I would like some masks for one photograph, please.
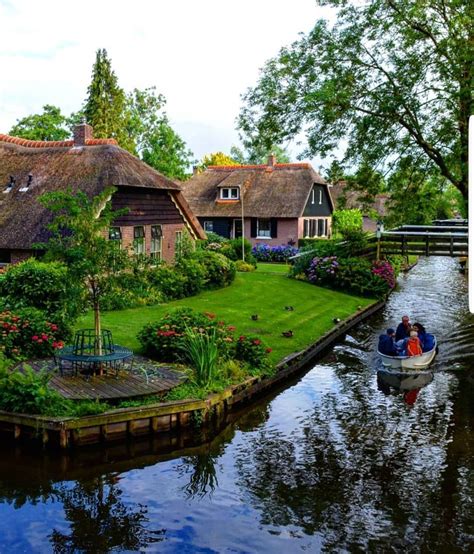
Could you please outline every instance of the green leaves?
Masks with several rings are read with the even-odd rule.
[[[67,139],[70,135],[69,131],[66,127],[68,119],[61,114],[60,108],[52,105],[44,105],[42,114],[35,114],[19,119],[9,132],[10,135],[31,140],[48,141],[59,141]]]

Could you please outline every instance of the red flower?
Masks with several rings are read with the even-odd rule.
[[[232,331],[231,332],[236,330],[236,327],[234,326],[229,326],[227,327],[228,331]]]
[[[210,319],[214,319],[216,316],[217,315],[211,312],[204,312],[204,315]]]
[[[265,349],[266,353],[271,353],[272,352],[272,348],[267,348]]]
[[[256,338],[253,342],[253,344],[258,346],[259,345],[261,344],[261,340],[257,339]]]
[[[239,341],[244,341],[246,337],[244,336],[240,336],[239,339]]]
[[[38,341],[39,337],[37,335],[33,335],[35,336],[32,336],[32,341]]]
[[[49,336],[43,333],[41,336],[41,339],[44,341],[48,340],[49,337],[47,337]]]

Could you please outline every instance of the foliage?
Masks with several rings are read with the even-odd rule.
[[[323,285],[335,282],[335,277],[339,264],[338,260],[336,256],[331,256],[327,257],[316,257],[312,259],[307,272],[308,279],[311,283]]]
[[[385,281],[390,289],[394,288],[396,284],[396,276],[395,271],[393,267],[389,261],[385,260],[378,261],[374,261],[372,265],[372,272],[379,277]]]
[[[48,227],[52,234],[51,240],[42,246],[46,251],[46,260],[56,260],[65,263],[73,280],[81,285],[95,314],[95,328],[97,336],[100,337],[100,318],[101,300],[112,287],[112,275],[127,268],[130,259],[126,252],[118,249],[107,237],[107,232],[114,220],[121,212],[112,212],[110,200],[115,188],[107,187],[104,191],[92,199],[80,191],[74,194],[68,191],[49,192],[40,197],[40,202],[55,215],[53,221]]]
[[[349,1],[325,0],[325,4],[338,10],[336,23],[330,29],[328,21],[319,20],[311,31],[288,47],[282,49],[277,57],[268,61],[255,88],[249,90],[244,97],[246,103],[240,114],[239,126],[251,143],[266,146],[294,138],[302,131],[306,132],[308,147],[304,154],[324,156],[346,143],[345,160],[353,166],[364,160],[372,167],[384,166],[387,171],[395,169],[400,159],[406,156],[413,157],[428,175],[435,171],[452,184],[467,198],[468,118],[473,112],[472,88],[474,67],[472,60],[472,3],[465,0],[449,0],[442,2],[388,2],[381,0],[363,3]]]
[[[251,142],[244,139],[244,150],[233,145],[230,152],[232,157],[239,164],[245,165],[246,164],[268,164],[268,155],[273,154],[275,157],[277,163],[290,163],[290,155],[284,147],[273,144],[268,147],[261,145],[253,145]]]
[[[193,254],[196,249],[196,245],[195,242],[190,235],[188,231],[185,228],[182,233],[180,241],[176,245],[175,261],[178,262],[181,260],[184,260],[188,258]]]
[[[263,343],[261,339],[255,336],[241,335],[236,342],[235,358],[248,364],[251,368],[260,369],[270,369],[271,365],[268,358],[268,354],[271,352],[271,348],[269,348]]]
[[[232,166],[239,165],[239,163],[231,157],[219,151],[205,155],[199,163],[198,167],[198,171],[201,172],[205,170],[209,166]]]
[[[163,300],[163,296],[158,286],[150,281],[151,269],[144,269],[132,273],[126,272],[110,276],[111,282],[101,301],[102,310],[115,310],[157,304]]]
[[[185,180],[189,177],[188,172],[189,167],[194,161],[192,152],[188,149],[184,140],[174,131],[170,125],[167,117],[163,116],[161,120],[149,134],[145,145],[142,152],[142,160],[171,179]]]
[[[30,259],[24,262],[10,266],[0,279],[0,295],[12,310],[24,307],[33,307],[43,311],[48,318],[61,326],[64,333],[71,327],[81,311],[81,302],[82,298],[80,288],[70,276],[66,265],[59,262],[46,263],[34,259]]]
[[[299,253],[299,249],[289,245],[271,246],[264,244],[259,244],[252,247],[252,254],[257,261],[266,262],[287,262],[292,257]]]
[[[65,334],[61,327],[45,318],[43,312],[33,308],[23,308],[13,312],[6,310],[0,313],[0,352],[9,358],[15,359],[36,358],[51,356],[55,350],[62,348],[64,344],[61,338],[64,338]]]
[[[208,330],[201,328],[186,328],[184,334],[181,347],[183,358],[190,363],[192,370],[190,377],[191,382],[201,387],[206,387],[218,379],[218,369],[219,347],[217,341],[217,329],[214,327]]]
[[[88,88],[87,95],[83,111],[87,121],[92,127],[96,138],[115,138],[120,146],[135,153],[135,144],[126,131],[126,120],[127,116],[126,105],[126,98],[124,90],[119,87],[117,77],[112,69],[110,60],[105,49],[97,49],[96,58],[92,71],[92,78]]]
[[[229,286],[234,281],[236,272],[236,264],[222,254],[209,250],[198,250],[193,253],[193,259],[199,262],[203,267],[205,274],[204,276],[206,284],[206,288],[221,287]]]
[[[10,135],[30,140],[45,141],[61,141],[67,139],[71,133],[66,127],[68,119],[62,115],[59,107],[47,104],[43,108],[43,113],[30,115],[18,120],[9,132]]]
[[[164,399],[166,401],[177,401],[189,399],[205,399],[210,393],[223,391],[227,383],[218,382],[214,382],[208,387],[202,387],[193,382],[187,381],[170,390],[166,395]]]
[[[150,271],[149,276],[150,282],[160,291],[163,296],[163,299],[168,301],[185,297],[186,285],[187,280],[185,276],[180,273],[175,266],[171,266],[167,264],[163,263]]]
[[[182,358],[182,354],[185,343],[187,330],[198,330],[202,333],[209,334],[216,333],[216,342],[221,356],[225,357],[233,340],[231,334],[233,327],[227,328],[224,322],[215,320],[215,314],[196,312],[190,308],[182,307],[168,313],[158,321],[146,325],[137,335],[145,353],[160,361],[178,361]]]
[[[238,272],[250,272],[255,271],[256,267],[253,265],[243,261],[244,260],[237,260],[235,263],[235,267]]]
[[[333,224],[335,231],[341,234],[344,240],[350,239],[352,234],[362,231],[363,219],[361,211],[358,209],[343,209],[333,211]]]
[[[218,244],[224,243],[228,240],[227,239],[216,233],[207,230],[206,234],[207,238],[204,240],[199,240],[197,244],[201,248],[206,248],[213,244],[213,245]]]
[[[184,296],[191,296],[197,294],[205,287],[206,268],[196,259],[192,258],[183,258],[175,264],[175,271],[179,272],[185,279],[184,288]]]
[[[10,412],[46,415],[55,416],[68,410],[69,402],[64,399],[55,391],[48,386],[51,374],[46,371],[35,372],[31,367],[24,365],[21,370],[18,369],[13,371],[5,370],[0,370],[0,409]]]

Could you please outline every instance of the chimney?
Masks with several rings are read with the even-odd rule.
[[[270,167],[274,167],[276,164],[276,157],[273,153],[268,156],[268,166]]]
[[[84,122],[79,124],[74,127],[73,134],[73,140],[74,146],[84,146],[86,143],[86,141],[93,138],[93,128],[89,125]]]

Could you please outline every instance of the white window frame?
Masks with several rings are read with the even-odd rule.
[[[146,235],[145,226],[141,225],[142,226],[134,226],[133,229],[134,236],[133,241],[133,247],[134,255],[138,256],[139,255],[145,254],[146,250]],[[136,229],[143,229],[143,236],[137,237],[136,234]]]
[[[155,260],[160,261],[162,260],[162,247],[163,239],[162,224],[151,225],[150,232],[151,236],[150,247],[150,257]],[[159,228],[159,237],[154,237],[154,228]]]
[[[239,200],[240,195],[239,194],[239,187],[224,187],[220,189],[220,199],[223,200]]]
[[[205,220],[203,223],[203,228],[205,232],[214,232],[214,221],[212,220]]]
[[[323,195],[322,187],[319,191],[319,205],[323,204],[322,203]]]
[[[269,218],[259,218],[256,223],[257,227],[256,238],[259,239],[270,239],[272,238],[271,233],[271,219]],[[268,222],[268,230],[263,230],[263,233],[269,233],[267,234],[262,234],[261,235],[262,231],[260,228],[260,224],[261,220],[263,223],[263,221]]]
[[[113,226],[109,228],[109,240],[113,242],[118,248],[122,248],[122,231],[121,227],[115,226]]]
[[[315,191],[313,187],[312,191],[311,204],[315,204]]]
[[[303,223],[303,232],[304,238],[328,238],[329,234],[329,223],[328,218],[323,218],[320,217],[316,218],[304,218]],[[320,220],[323,221],[323,235],[318,235],[319,223]]]

